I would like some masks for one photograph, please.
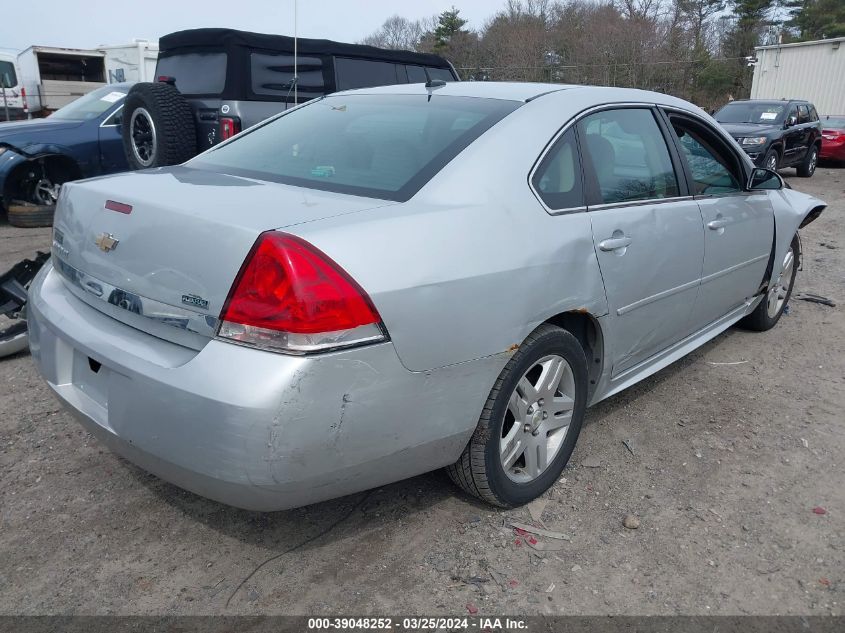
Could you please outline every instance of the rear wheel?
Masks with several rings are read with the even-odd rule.
[[[799,242],[796,234],[780,266],[775,267],[779,272],[772,280],[766,295],[761,302],[753,312],[740,321],[740,326],[756,331],[765,331],[773,328],[782,315],[789,301],[797,273],[798,265]]]
[[[797,175],[801,177],[811,177],[814,173],[817,165],[819,152],[818,146],[814,145],[810,150],[802,163],[797,166]]]
[[[470,494],[497,506],[512,507],[526,503],[539,496],[555,483],[570,457],[580,432],[586,406],[588,377],[584,352],[576,338],[566,330],[546,324],[541,326],[530,335],[502,371],[486,402],[476,430],[459,460],[446,470],[454,482]]]
[[[141,169],[179,164],[193,157],[196,153],[196,127],[190,105],[174,86],[164,83],[139,83],[132,87],[125,100],[122,128],[124,152],[131,169]]]

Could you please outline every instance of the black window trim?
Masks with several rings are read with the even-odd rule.
[[[690,189],[684,174],[679,173],[675,162],[677,149],[672,141],[666,140],[667,130],[661,124],[660,110],[669,106],[646,102],[633,102],[626,101],[591,106],[575,114],[562,125],[543,148],[527,175],[527,186],[547,214],[554,216],[583,212],[590,212],[627,206],[655,205],[694,199],[689,193]],[[678,179],[679,195],[671,198],[658,198],[612,203],[591,203],[588,197],[588,189],[591,180],[586,178],[586,170],[592,170],[591,162],[587,166],[578,131],[578,124],[583,118],[600,111],[625,108],[651,109],[665,141]],[[554,147],[559,139],[573,126],[575,127],[576,139],[582,171],[582,178],[585,202],[583,206],[553,210],[545,203],[533,184],[534,175],[544,161],[547,155]],[[681,108],[674,108],[681,112],[688,112]]]

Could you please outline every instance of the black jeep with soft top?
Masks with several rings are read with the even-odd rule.
[[[395,84],[459,81],[458,73],[447,60],[437,55],[394,50],[315,39],[298,38],[294,58],[295,38],[218,28],[206,28],[176,32],[162,37],[156,71],[157,82],[135,84],[126,98],[123,117],[123,143],[127,160],[134,170],[182,163],[200,152],[269,117],[297,104],[340,90]]]
[[[714,114],[715,118],[729,134],[735,138],[756,165],[773,170],[788,167],[795,167],[799,176],[810,177],[815,171],[821,147],[821,124],[815,108],[810,102],[799,100],[736,100],[727,104]]]

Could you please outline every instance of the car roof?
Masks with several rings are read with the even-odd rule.
[[[527,102],[548,95],[561,95],[561,93],[577,92],[579,97],[593,97],[596,104],[625,102],[650,103],[699,110],[696,106],[680,99],[661,93],[636,89],[581,85],[519,82],[460,81],[462,82],[448,82],[444,85],[427,88],[423,83],[390,85],[339,92],[332,95],[358,94],[409,95],[429,93],[440,96],[470,97],[508,100],[522,102]]]

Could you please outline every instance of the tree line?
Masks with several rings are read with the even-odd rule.
[[[397,14],[387,19],[381,27],[361,42],[379,47],[437,53],[451,60],[464,79],[485,80],[541,81],[643,88],[676,95],[711,109],[729,99],[747,97],[750,92],[754,49],[757,45],[845,36],[845,0],[509,0],[478,29],[469,29],[458,8],[453,7],[427,19],[410,20]]]

